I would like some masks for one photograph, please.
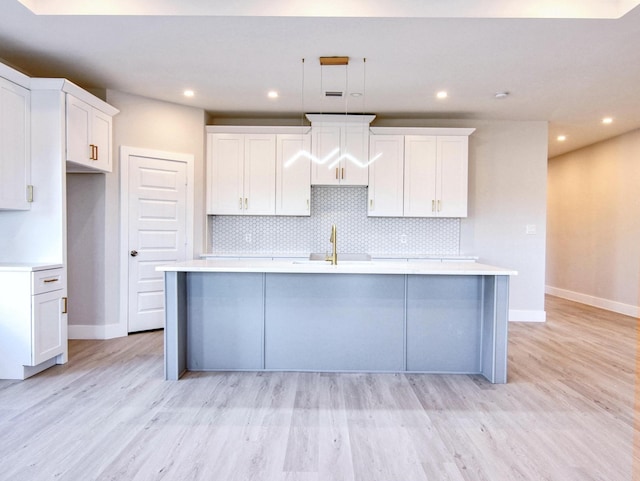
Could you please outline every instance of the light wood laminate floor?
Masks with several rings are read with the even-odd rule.
[[[163,332],[152,332],[106,341],[70,341],[70,363],[50,369],[26,381],[0,381],[0,479],[16,481],[59,480],[150,480],[423,481],[507,481],[530,480],[585,481],[630,481],[640,465],[637,450],[634,457],[634,390],[636,382],[637,320],[549,296],[546,324],[511,323],[509,347],[509,384],[495,386],[478,376],[377,374],[278,373],[189,373],[179,382],[163,382]]]

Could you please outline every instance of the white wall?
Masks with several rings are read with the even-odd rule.
[[[518,270],[518,275],[511,279],[510,292],[510,320],[535,321],[545,321],[544,302],[545,274],[546,185],[547,171],[547,123],[540,121],[429,120],[376,121],[376,126],[467,127],[476,128],[469,141],[469,205],[468,218],[461,220],[460,255],[478,255],[481,262]],[[526,225],[535,226],[536,235],[526,235]]]
[[[548,224],[547,289],[549,293],[634,316],[639,316],[640,253],[640,129],[549,160],[548,190],[549,220]]]
[[[70,195],[89,203],[93,202],[93,207],[86,206],[85,215],[104,216],[101,220],[83,224],[70,219],[69,224],[76,234],[86,239],[86,232],[77,229],[87,229],[91,231],[91,236],[103,240],[103,245],[97,244],[91,249],[95,256],[96,266],[103,266],[101,278],[76,279],[80,282],[92,282],[94,287],[89,290],[76,285],[76,292],[83,294],[83,306],[104,306],[103,310],[92,309],[96,314],[92,317],[84,314],[71,323],[70,332],[77,333],[77,337],[105,338],[126,335],[127,327],[124,319],[120,319],[119,305],[120,279],[119,269],[120,255],[120,163],[119,154],[120,146],[125,146],[172,152],[193,154],[195,161],[195,193],[194,251],[197,255],[203,251],[205,242],[205,220],[204,201],[205,197],[204,140],[205,114],[203,110],[108,90],[106,97],[107,102],[121,111],[113,120],[113,172],[97,180],[90,177],[69,176]],[[100,182],[104,183],[103,194],[97,193],[100,189]]]

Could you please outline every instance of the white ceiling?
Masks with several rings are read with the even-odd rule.
[[[461,0],[438,1],[412,0],[326,0],[322,2],[283,0],[236,0],[232,2],[212,2],[208,0],[120,0],[87,2],[76,0],[0,0],[0,58],[33,76],[65,77],[86,88],[105,88],[203,108],[216,117],[301,117],[301,112],[373,112],[380,118],[543,120],[550,122],[549,156],[557,155],[640,127],[640,8],[630,1],[580,0],[553,1]],[[320,78],[325,90],[334,82],[351,91],[365,92],[363,97],[345,100],[321,99]],[[319,67],[319,56],[345,55],[351,58],[349,67]],[[268,99],[266,93],[273,88],[281,94],[277,100]],[[447,90],[450,96],[444,100],[434,98],[438,90]],[[197,93],[191,100],[181,95],[186,87]],[[495,92],[509,91],[507,99],[496,100]],[[612,125],[601,125],[604,115],[614,118]],[[554,140],[560,132],[568,137],[564,144]],[[46,14],[36,15],[21,3]],[[553,16],[582,18],[526,18]]]

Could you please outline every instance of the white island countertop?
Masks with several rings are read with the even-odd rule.
[[[382,274],[415,275],[517,275],[517,271],[510,269],[472,262],[429,262],[409,263],[405,262],[349,261],[341,262],[338,254],[338,265],[333,265],[323,261],[293,260],[264,260],[250,259],[230,260],[218,259],[186,261],[157,267],[156,270],[167,272],[219,272],[252,273],[289,273],[312,274]]]

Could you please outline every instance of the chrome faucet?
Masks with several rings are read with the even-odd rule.
[[[335,224],[333,224],[331,230],[330,242],[332,243],[332,254],[327,256],[324,261],[330,261],[332,265],[337,265],[338,261],[337,252],[337,229]]]

